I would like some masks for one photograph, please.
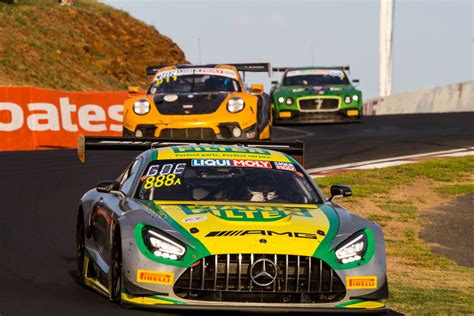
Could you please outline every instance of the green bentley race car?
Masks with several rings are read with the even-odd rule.
[[[320,123],[343,122],[358,122],[362,121],[363,104],[362,101],[362,92],[354,87],[360,80],[350,81],[347,74],[349,70],[348,66],[332,67],[273,68],[273,72],[284,72],[281,83],[273,82],[274,85],[271,92],[271,96],[273,111],[273,118],[275,123]]]

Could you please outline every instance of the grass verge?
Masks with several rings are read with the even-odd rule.
[[[474,314],[474,269],[458,265],[448,258],[433,253],[430,249],[418,236],[423,223],[420,215],[458,195],[474,192],[474,156],[457,158],[437,159],[417,163],[382,169],[358,171],[316,179],[316,181],[327,195],[331,184],[345,184],[350,185],[354,193],[352,197],[336,201],[351,211],[378,223],[382,226],[385,235],[390,296],[387,305],[397,311],[409,314]]]

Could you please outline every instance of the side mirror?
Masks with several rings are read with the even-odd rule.
[[[360,79],[353,79],[352,82],[354,86],[358,86],[360,81],[358,80]]]
[[[99,192],[105,193],[109,193],[112,191],[118,191],[120,187],[120,183],[118,181],[114,180],[107,180],[99,182],[96,186],[96,190]]]
[[[139,93],[139,89],[140,91],[139,87],[135,86],[130,86],[132,87],[128,87],[128,94],[129,96],[133,96]]]
[[[263,92],[264,88],[263,90],[263,85],[261,84],[252,84],[251,87],[252,92],[260,93]]]
[[[337,196],[347,197],[352,195],[352,191],[350,187],[343,185],[332,185],[330,189],[331,196],[328,201],[332,201],[333,198]]]

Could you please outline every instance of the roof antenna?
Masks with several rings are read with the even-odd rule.
[[[201,41],[199,37],[198,39],[198,48],[199,62],[200,66],[202,64],[201,57]]]
[[[215,135],[213,131],[211,134],[211,144],[214,145],[214,141],[215,137],[214,138]]]

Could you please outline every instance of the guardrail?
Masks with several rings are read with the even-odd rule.
[[[396,94],[389,96],[370,99],[364,102],[364,115],[374,115],[403,114],[426,113],[457,112],[463,112],[474,111],[473,95],[474,87],[474,81],[464,82],[431,88],[415,90],[408,92]]]

